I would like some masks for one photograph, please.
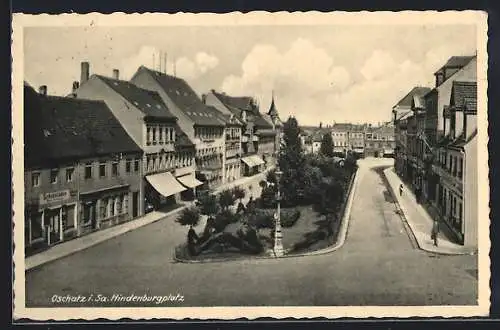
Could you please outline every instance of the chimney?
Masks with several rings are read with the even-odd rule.
[[[39,94],[45,96],[47,95],[47,86],[45,85],[41,85],[39,88]]]
[[[83,85],[89,78],[89,62],[81,62],[81,74],[80,85]]]
[[[113,79],[119,80],[119,70],[117,69],[113,69]]]

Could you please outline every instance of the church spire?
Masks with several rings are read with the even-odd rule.
[[[270,108],[267,114],[270,116],[276,126],[280,126],[281,125],[281,121],[279,117],[278,111],[277,111],[274,99],[274,90],[272,90],[272,101],[270,107]]]

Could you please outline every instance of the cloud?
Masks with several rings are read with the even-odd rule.
[[[375,50],[371,55],[366,61],[360,70],[365,79],[369,80],[373,80],[382,78],[385,76],[390,76],[398,67],[396,62],[390,53],[380,50]]]
[[[196,79],[218,66],[219,62],[218,58],[205,52],[201,51],[194,55],[194,60],[184,56],[175,60],[176,74],[185,79]],[[153,46],[144,45],[146,46],[141,46],[138,52],[122,61],[121,66],[123,79],[130,79],[140,65],[144,65],[159,70],[161,60],[162,72],[165,64],[164,59],[160,59],[160,50]],[[173,72],[173,67],[171,59],[167,58],[167,73],[172,74]],[[153,64],[153,56],[154,58],[154,67]]]
[[[204,52],[200,52],[196,54],[196,62],[201,73],[205,73],[209,70],[213,69],[218,66],[219,62],[218,58],[212,55],[210,55]]]
[[[285,113],[318,114],[326,109],[321,104],[325,96],[336,91],[345,90],[351,82],[351,77],[347,69],[341,66],[335,65],[334,60],[330,54],[307,39],[300,38],[292,42],[286,51],[280,52],[274,45],[259,44],[255,46],[244,59],[241,66],[242,71],[241,75],[229,75],[223,80],[221,88],[226,93],[236,95],[251,95],[260,100],[263,107],[269,106],[271,91],[275,90],[276,96],[280,101],[280,106],[286,109]]]

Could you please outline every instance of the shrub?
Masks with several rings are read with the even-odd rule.
[[[272,208],[276,206],[276,191],[274,187],[270,186],[268,186],[263,189],[261,193],[260,200],[261,207],[266,208]]]
[[[232,190],[234,198],[239,199],[241,199],[240,200],[244,198],[246,194],[245,190],[239,186],[237,186],[232,189]]]
[[[246,215],[248,224],[258,229],[265,228],[272,228],[274,225],[274,220],[273,218],[274,210],[267,210],[255,208],[251,212]]]
[[[215,216],[213,223],[213,228],[214,228],[216,232],[220,232],[224,231],[224,230],[228,224],[237,222],[240,218],[241,217],[237,214],[232,213],[230,210],[224,210]]]
[[[186,208],[182,210],[179,216],[175,221],[184,226],[195,226],[198,224],[199,220],[199,212],[197,208],[193,207],[189,208]]]
[[[300,210],[294,209],[290,209],[292,210],[282,210],[281,213],[281,225],[286,228],[291,227],[297,222],[301,215],[301,214]]]
[[[219,204],[223,210],[226,210],[235,203],[236,199],[232,190],[226,189],[227,190],[223,190],[219,195]]]

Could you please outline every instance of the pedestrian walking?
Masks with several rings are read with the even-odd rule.
[[[404,185],[400,184],[399,189],[400,196],[402,196],[403,190],[403,186]]]
[[[437,220],[435,220],[433,224],[431,235],[431,239],[433,240],[434,246],[438,247],[438,240],[439,228],[439,224]]]

